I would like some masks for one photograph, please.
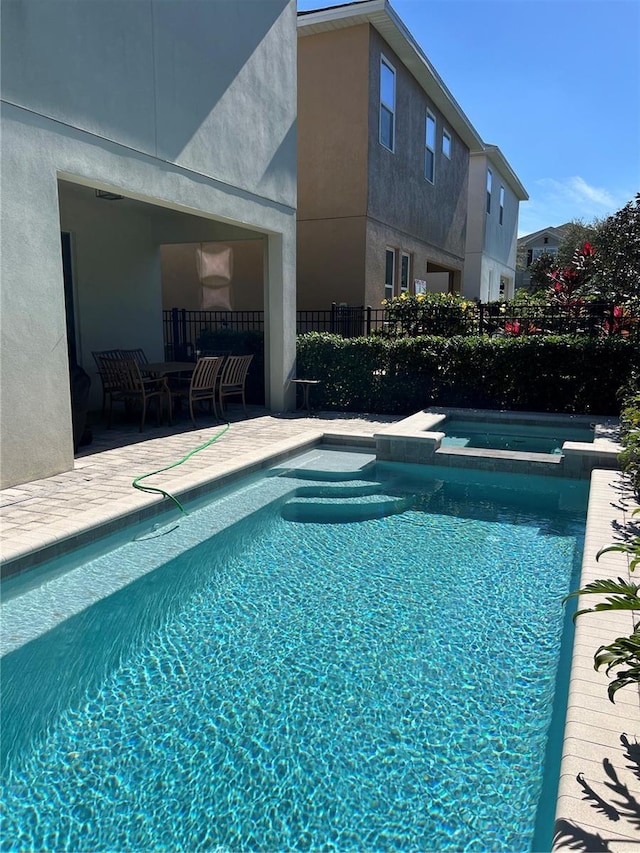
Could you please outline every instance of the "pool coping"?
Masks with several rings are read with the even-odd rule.
[[[567,846],[567,839],[606,837],[611,850],[621,853],[638,849],[638,833],[618,808],[615,824],[593,795],[585,796],[584,781],[605,800],[610,795],[611,781],[606,769],[612,766],[629,793],[640,801],[640,782],[625,762],[623,736],[625,732],[631,742],[640,740],[640,690],[628,686],[617,693],[615,706],[607,699],[608,676],[593,669],[593,654],[598,646],[632,630],[634,613],[585,614],[576,623],[557,802],[554,850]],[[133,491],[130,497],[119,500],[117,508],[105,507],[83,514],[81,519],[66,518],[64,530],[57,528],[57,535],[29,536],[9,553],[3,552],[2,572],[9,576],[127,527],[136,520],[156,517],[167,510],[167,501],[162,496]],[[618,471],[595,469],[591,473],[581,585],[602,577],[633,579],[630,572],[628,555],[613,552],[605,555],[598,563],[594,557],[599,549],[613,541],[629,522],[635,503],[624,487],[622,475]],[[205,467],[175,480],[171,491],[182,500],[191,500],[228,485],[238,479],[266,468],[292,455],[320,445],[368,449],[376,448],[376,438],[370,433],[345,433],[310,429],[302,434],[276,442],[267,449],[245,452],[239,460],[227,464],[213,475]],[[580,606],[591,606],[596,602],[587,601]]]
[[[638,852],[638,829],[633,827],[634,813],[633,798],[640,801],[640,780],[638,776],[640,729],[640,685],[624,687],[615,694],[615,705],[608,699],[607,688],[611,680],[603,670],[594,670],[594,654],[599,646],[613,642],[616,637],[630,635],[640,614],[629,611],[585,613],[576,620],[556,811],[553,851],[570,848],[589,850],[607,850],[623,853]],[[612,543],[623,541],[634,510],[638,505],[620,473],[596,468],[591,475],[580,588],[597,579],[618,578],[635,583],[640,579],[631,573],[629,554],[610,552],[597,559],[598,550]],[[592,595],[578,598],[578,609],[592,607],[602,598]],[[631,747],[624,744],[625,735]]]
[[[566,477],[574,479],[589,479],[592,470],[599,468],[618,469],[618,456],[622,448],[616,439],[619,433],[619,421],[618,417],[551,413],[520,412],[449,407],[431,407],[415,413],[374,433],[378,458],[390,461],[440,465],[447,467],[471,467],[508,473]],[[586,425],[594,427],[594,442],[564,441],[561,454],[486,448],[463,447],[441,444],[446,435],[441,426],[450,417],[463,417],[467,419],[526,425],[541,422],[582,427]]]
[[[0,569],[0,577],[7,578],[75,550],[93,541],[107,537],[122,530],[136,522],[154,519],[168,512],[173,507],[163,496],[133,489],[130,496],[94,511],[83,513],[81,518],[70,517],[61,525],[56,526],[56,534],[44,527],[39,535],[29,534],[18,544],[4,545]],[[193,500],[230,484],[239,479],[265,469],[290,456],[323,443],[348,447],[375,448],[375,442],[370,434],[329,432],[310,430],[302,435],[284,439],[274,444],[267,450],[245,452],[239,461],[230,463],[213,475],[205,469],[192,471],[177,480],[170,492],[182,502]]]

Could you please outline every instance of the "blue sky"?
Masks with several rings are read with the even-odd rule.
[[[520,206],[520,235],[578,218],[588,222],[612,214],[640,192],[640,0],[390,0],[392,4],[484,141],[499,146],[531,198]],[[299,11],[340,4],[331,0],[298,0]]]

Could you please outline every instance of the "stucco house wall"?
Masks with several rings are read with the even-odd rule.
[[[470,159],[468,193],[468,215],[463,292],[466,297],[479,299],[484,302],[512,298],[515,291],[515,272],[517,248],[517,233],[520,201],[529,197],[497,146],[486,145],[483,152],[474,152]],[[491,211],[487,212],[487,171],[491,170]],[[504,202],[501,215],[500,206],[501,189],[504,195]]]
[[[395,293],[399,292],[403,252],[409,255],[408,286],[412,292],[415,279],[434,283],[439,290],[446,275],[448,289],[460,291],[465,254],[469,152],[482,149],[482,141],[387,0],[372,0],[298,15],[298,304],[300,308],[327,309],[332,302],[379,307],[385,297],[386,250],[394,251]],[[379,140],[380,102],[380,64],[382,55],[395,71],[395,143],[391,152]],[[428,109],[436,119],[435,180],[431,183],[425,178],[425,128]],[[451,140],[451,157],[441,151],[445,129]]]
[[[361,304],[366,245],[365,241],[367,200],[368,78],[369,26],[365,24],[298,39],[298,157],[297,250],[298,307],[303,310],[328,308],[333,301]]]
[[[453,266],[463,268],[466,225],[466,195],[468,176],[469,148],[452,129],[443,114],[425,92],[397,55],[375,30],[371,28],[369,59],[369,93],[368,190],[367,213],[370,218],[429,246],[443,261],[446,257]],[[378,136],[380,76],[380,63],[383,55],[396,69],[396,144],[393,153],[380,144]],[[436,117],[435,182],[431,183],[425,179],[425,124],[427,109]],[[446,128],[452,136],[450,160],[442,152],[442,131]]]
[[[149,2],[70,0],[64,3],[15,0],[2,6],[1,94],[2,98],[1,205],[2,258],[1,445],[0,476],[4,487],[72,468],[73,452],[60,231],[74,229],[75,273],[82,279],[79,325],[84,361],[89,348],[98,348],[106,321],[116,313],[136,327],[139,342],[157,354],[161,289],[159,242],[143,213],[116,208],[99,214],[105,233],[101,238],[59,188],[63,182],[113,191],[141,204],[237,226],[265,239],[264,307],[268,316],[265,349],[267,399],[272,408],[284,408],[293,401],[288,382],[295,364],[296,17],[294,0],[246,0],[241,4],[215,0],[153,0]]]
[[[156,285],[160,272],[160,258],[153,234],[152,221],[142,206],[125,208],[113,203],[99,203],[86,188],[60,181],[58,189],[61,231],[71,232],[74,276],[74,299],[76,315],[80,320],[76,335],[78,362],[92,378],[90,406],[97,409],[101,402],[101,386],[91,351],[121,347],[126,348],[142,347],[150,360],[160,361],[164,359],[162,328],[161,303]]]
[[[217,247],[230,249],[232,254],[232,277],[229,289],[229,303],[233,311],[252,311],[263,304],[263,291],[264,249],[263,241],[259,239],[249,240],[217,240],[186,243],[166,244],[161,247],[162,283],[162,304],[164,309],[183,308],[190,310],[202,310],[202,289],[197,266],[197,250],[212,244]]]
[[[516,270],[516,288],[531,288],[531,275],[528,267],[543,253],[556,254],[559,247],[564,237],[566,226],[562,226],[551,226],[521,237],[517,241],[517,250],[523,257],[525,268]]]

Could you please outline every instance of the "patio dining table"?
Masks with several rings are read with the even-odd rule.
[[[196,366],[196,362],[170,361],[164,362],[152,362],[142,365],[143,372],[159,377],[165,376],[178,373],[192,373]]]

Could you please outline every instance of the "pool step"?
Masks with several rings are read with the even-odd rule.
[[[281,515],[284,520],[305,523],[347,523],[381,518],[404,512],[411,504],[412,498],[394,496],[382,493],[378,485],[378,493],[363,493],[349,497],[335,495],[320,497],[310,497],[298,496],[291,499],[282,506]],[[336,493],[345,491],[336,489]]]
[[[362,470],[346,471],[335,471],[323,469],[301,468],[295,468],[283,472],[278,476],[289,478],[330,482],[347,482],[355,480],[362,480],[363,476]]]
[[[298,487],[295,492],[295,498],[351,498],[362,497],[380,494],[386,488],[377,482],[361,482],[361,483],[350,485],[322,485],[304,486]],[[386,489],[388,492],[388,484]]]

